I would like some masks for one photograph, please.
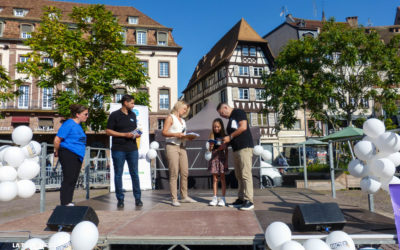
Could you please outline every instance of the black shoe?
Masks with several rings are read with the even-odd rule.
[[[142,207],[143,206],[143,202],[140,200],[136,200],[135,203],[136,206]]]
[[[240,210],[250,210],[254,209],[254,204],[251,202],[247,200],[245,200],[245,201],[241,207],[240,206]]]
[[[122,200],[118,200],[117,207],[118,208],[123,208],[124,206],[124,201]]]
[[[230,207],[239,208],[243,205],[244,201],[245,200],[237,199],[236,201],[228,205]]]

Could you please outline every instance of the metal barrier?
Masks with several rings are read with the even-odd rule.
[[[90,188],[94,188],[109,187],[110,181],[110,149],[106,148],[97,148],[87,146],[85,156],[82,166],[82,169],[78,178],[76,188],[86,188],[86,199],[90,199]],[[45,195],[47,190],[56,190],[60,188],[63,177],[62,170],[59,160],[54,164],[54,144],[42,143],[41,146],[41,155],[39,156],[40,174],[32,180],[36,186],[37,190],[40,190],[40,212],[45,212]],[[13,145],[13,142],[8,140],[0,140],[0,144],[7,145]]]

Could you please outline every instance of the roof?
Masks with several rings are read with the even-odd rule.
[[[209,52],[200,59],[196,67],[187,87],[183,92],[184,92],[200,79],[212,71],[217,67],[223,62],[231,56],[239,42],[250,42],[263,44],[268,48],[268,42],[261,37],[243,18],[231,28],[214,46]]]
[[[392,38],[396,35],[399,35],[400,33],[400,25],[391,25],[389,26],[381,26],[363,27],[366,29],[372,29],[376,30],[385,44],[389,43]]]
[[[23,19],[36,20],[40,21],[43,13],[43,8],[50,5],[59,8],[63,13],[63,21],[70,21],[68,14],[72,12],[73,7],[86,7],[92,4],[87,4],[68,2],[59,1],[41,0],[1,0],[0,5],[3,9],[0,13],[0,17],[6,17],[18,19],[19,18]],[[123,6],[117,6],[105,5],[106,9],[110,10],[118,19],[119,24],[125,26],[135,26],[144,27],[142,26],[160,28],[170,29],[165,27],[133,7]],[[24,17],[15,17],[13,14],[13,9],[15,8],[27,9],[29,10],[28,14]],[[137,16],[139,19],[139,25],[133,25],[128,23],[128,16]]]
[[[324,142],[314,139],[309,139],[305,141],[300,143],[295,144],[295,146],[311,145],[328,145],[328,143]]]
[[[356,138],[364,136],[362,135],[364,134],[362,129],[353,127],[347,127],[345,128],[332,134],[326,136],[320,139],[322,141],[332,141],[344,139],[351,139]]]

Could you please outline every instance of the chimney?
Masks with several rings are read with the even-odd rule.
[[[350,26],[350,27],[354,27],[354,28],[358,27],[358,17],[356,16],[352,16],[354,17],[348,17],[347,16],[346,21]]]
[[[396,10],[396,15],[394,25],[396,25],[400,24],[400,7],[397,7]]]

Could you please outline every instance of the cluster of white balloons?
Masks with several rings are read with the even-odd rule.
[[[159,143],[156,141],[154,141],[150,143],[150,148],[147,153],[146,155],[146,159],[151,160],[156,158],[157,156],[157,151],[155,150],[159,149]]]
[[[350,236],[346,233],[342,231],[334,231],[329,234],[324,241],[320,239],[315,238],[306,240],[302,245],[299,242],[292,240],[292,234],[290,228],[286,224],[282,222],[277,221],[270,224],[267,228],[265,232],[265,239],[267,244],[270,249],[275,250],[329,250],[333,249],[338,250],[356,250],[354,242]]]
[[[363,191],[372,194],[376,192],[381,188],[386,191],[389,191],[389,184],[400,184],[400,179],[394,176],[396,166],[400,165],[400,136],[392,132],[385,132],[385,126],[383,122],[377,119],[373,118],[367,120],[363,125],[363,130],[366,136],[354,146],[354,152],[358,159],[354,159],[349,163],[348,168],[349,173],[356,177],[362,178],[360,182],[360,186]]]
[[[268,150],[264,149],[261,145],[256,145],[253,150],[253,154],[257,156],[261,156],[263,160],[267,162],[268,161],[272,160],[272,153]]]
[[[82,221],[75,226],[71,234],[64,232],[58,232],[52,235],[49,240],[48,244],[40,238],[33,238],[26,241],[22,246],[22,250],[35,250],[44,249],[46,246],[49,250],[64,249],[68,249],[81,250],[89,250],[93,249],[96,245],[98,240],[99,233],[97,228],[95,224],[89,221]]]
[[[41,146],[38,142],[31,140],[33,136],[32,130],[27,126],[18,126],[12,133],[12,140],[17,146],[11,146],[7,145],[0,147],[0,201],[9,201],[13,199],[17,196],[21,198],[30,198],[36,191],[36,185],[30,180],[38,175],[40,171],[39,158],[41,151]]]

